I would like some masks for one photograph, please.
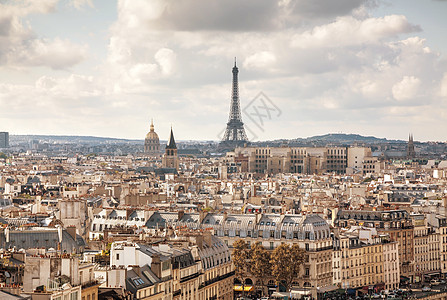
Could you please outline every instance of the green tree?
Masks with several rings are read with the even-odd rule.
[[[305,259],[305,251],[296,244],[291,246],[283,243],[274,250],[271,255],[272,274],[277,284],[284,283],[287,291],[289,291],[292,283],[298,276]]]
[[[272,273],[271,256],[269,252],[263,247],[261,242],[256,242],[258,243],[253,244],[251,248],[250,255],[250,270],[251,274],[255,277],[256,283],[259,282],[262,290],[263,295],[267,295],[269,291],[265,291],[266,287],[264,280],[269,277]]]
[[[250,250],[248,244],[244,240],[240,239],[233,243],[232,261],[234,266],[235,273],[235,277],[240,280],[243,285],[249,271],[249,263],[248,265]]]
[[[0,153],[0,159],[7,159],[7,155],[5,153],[1,152]]]

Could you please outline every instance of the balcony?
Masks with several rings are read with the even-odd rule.
[[[202,283],[201,284],[199,288],[203,288],[207,286],[222,280],[226,279],[235,275],[235,271],[234,271],[221,275],[206,281]]]
[[[93,286],[102,284],[97,280],[92,280],[81,284],[81,289],[86,289]]]
[[[198,272],[187,276],[180,279],[180,283],[182,283],[193,279],[196,278],[202,274]]]

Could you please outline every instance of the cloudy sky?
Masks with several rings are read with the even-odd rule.
[[[416,140],[447,141],[447,17],[447,1],[435,0],[276,0],[99,0],[0,0],[0,130],[16,134],[87,135],[142,139],[148,130],[151,117],[161,139],[167,139],[171,123],[178,140],[217,140],[227,122],[231,95],[231,70],[236,56],[238,61],[241,105],[244,109],[243,118],[249,130],[249,136],[259,140],[302,137],[330,133],[355,133],[380,137],[405,139],[411,131]],[[254,106],[264,117],[252,115]],[[261,91],[266,96],[255,98]]]

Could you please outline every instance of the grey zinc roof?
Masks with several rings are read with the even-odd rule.
[[[57,229],[38,229],[36,230],[27,230],[19,231],[11,230],[8,244],[3,230],[0,235],[0,248],[9,248],[14,246],[25,249],[34,248],[43,248],[47,249],[52,248],[58,248],[59,238]],[[86,242],[78,235],[75,241],[67,231],[63,230],[62,235],[62,251],[67,251],[68,253],[77,252],[81,252]]]

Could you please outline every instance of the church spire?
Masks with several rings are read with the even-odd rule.
[[[154,129],[153,118],[151,118],[150,131],[153,132],[154,132]]]
[[[407,146],[407,158],[411,158],[409,159],[415,158],[416,154],[414,144],[413,135],[411,132],[409,135],[409,138]]]
[[[168,146],[167,144],[166,149],[177,149],[175,141],[173,132],[172,127],[171,125],[170,137],[168,142]]]

